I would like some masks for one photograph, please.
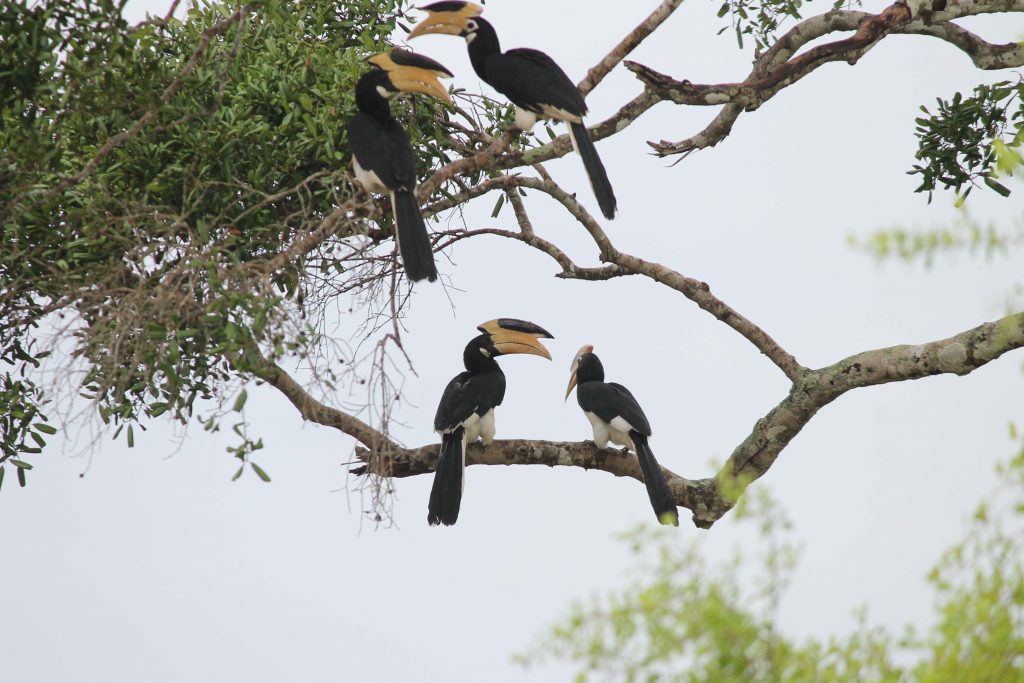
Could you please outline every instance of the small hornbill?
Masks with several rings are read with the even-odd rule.
[[[661,523],[678,526],[678,512],[675,501],[657,461],[648,444],[648,438],[652,433],[648,420],[635,398],[627,388],[617,383],[605,382],[603,365],[591,345],[584,345],[576,355],[571,366],[571,374],[565,398],[576,388],[578,402],[592,426],[595,446],[603,449],[609,442],[629,448],[636,453],[652,507]]]
[[[591,185],[602,213],[608,219],[613,219],[616,211],[616,199],[606,172],[582,118],[588,111],[583,96],[562,69],[544,52],[527,48],[510,49],[502,53],[497,35],[492,25],[480,16],[484,8],[472,2],[442,1],[417,8],[428,12],[429,16],[415,26],[409,34],[410,39],[427,34],[457,35],[466,38],[470,60],[478,76],[516,105],[515,127],[528,132],[539,118],[559,120],[568,124],[573,147],[581,157]]]
[[[390,195],[395,228],[395,237],[405,271],[410,280],[436,280],[437,276],[430,239],[415,196],[416,182],[416,158],[406,131],[391,113],[388,98],[396,92],[420,92],[452,104],[446,89],[439,83],[438,76],[453,76],[444,66],[429,58],[399,48],[372,56],[369,61],[375,68],[360,78],[356,86],[356,104],[358,111],[348,124],[348,144],[352,154],[352,163],[357,181],[366,191]]]
[[[466,370],[453,378],[444,391],[435,416],[434,429],[442,435],[441,449],[428,504],[428,524],[455,525],[459,514],[463,488],[466,446],[479,438],[488,446],[495,436],[494,408],[502,403],[506,385],[505,375],[496,361],[497,356],[517,353],[538,355],[551,360],[549,351],[539,342],[539,338],[554,338],[546,330],[530,322],[509,318],[500,318],[483,323],[477,328],[482,334],[472,339],[464,349],[463,359]]]

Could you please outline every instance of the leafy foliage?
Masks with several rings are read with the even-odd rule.
[[[725,0],[718,10],[718,17],[730,16],[731,25],[719,30],[719,34],[731,27],[735,33],[738,45],[742,50],[744,46],[744,36],[752,37],[758,52],[765,50],[775,41],[777,32],[787,19],[799,20],[803,18],[800,12],[804,0]],[[860,0],[834,0],[831,7],[838,9],[845,7],[860,6]]]
[[[799,550],[790,537],[788,520],[762,488],[755,501],[749,491],[737,516],[758,523],[756,564],[749,561],[749,544],[729,562],[712,567],[703,557],[699,540],[680,546],[677,539],[661,530],[640,529],[626,539],[639,561],[641,578],[627,588],[572,607],[567,618],[554,626],[531,652],[517,657],[526,666],[554,657],[578,665],[577,681],[676,681],[689,683],[818,681],[827,683],[975,681],[1024,681],[1024,537],[1024,447],[1008,464],[999,466],[1000,488],[979,506],[962,541],[948,550],[927,577],[937,596],[938,623],[921,636],[908,627],[900,638],[885,628],[868,626],[864,610],[857,612],[858,629],[842,638],[794,640],[776,626],[777,608],[797,564]],[[753,581],[743,581],[753,567]]]
[[[319,338],[308,318],[310,304],[361,283],[354,271],[374,267],[368,222],[348,219],[314,254],[295,247],[297,241],[355,193],[348,174],[345,123],[354,112],[354,83],[366,69],[365,56],[383,49],[401,14],[398,0],[361,0],[354,2],[265,0],[250,3],[198,2],[184,19],[127,25],[118,0],[48,0],[30,4],[5,3],[0,13],[0,223],[4,232],[0,247],[0,353],[22,379],[8,381],[8,399],[27,415],[38,411],[42,394],[27,376],[35,361],[25,348],[52,350],[52,336],[74,336],[73,356],[84,366],[83,394],[96,402],[101,418],[116,428],[160,415],[188,422],[198,399],[216,399],[236,392],[231,386],[252,369],[252,349],[260,343],[280,353],[302,353]],[[394,107],[415,121],[406,128],[425,152],[419,157],[424,175],[438,158],[444,137],[434,122],[441,108],[421,101],[414,108]],[[5,433],[22,449],[33,430]]]
[[[978,85],[971,96],[965,98],[959,91],[949,100],[937,99],[937,110],[934,114],[922,105],[921,110],[927,116],[916,118],[919,145],[916,157],[922,164],[914,166],[908,174],[921,176],[922,183],[915,191],[928,193],[929,203],[937,186],[958,191],[961,203],[980,180],[991,189],[1004,196],[1009,196],[1010,190],[995,179],[1001,175],[1012,175],[1024,162],[1019,150],[1024,141],[1024,109],[1020,106],[1024,95],[1024,78],[1016,82],[1004,81],[991,85]]]

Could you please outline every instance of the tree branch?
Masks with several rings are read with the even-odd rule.
[[[304,420],[334,428],[353,438],[375,452],[388,452],[399,448],[394,442],[382,433],[355,417],[326,405],[314,398],[286,371],[277,364],[264,356],[258,349],[251,348],[245,358],[246,367],[251,367],[255,375],[280,391],[296,408]]]
[[[586,208],[576,200],[575,196],[568,193],[552,181],[520,176],[503,176],[505,182],[541,191],[547,194],[560,203],[589,233],[600,251],[601,260],[618,267],[620,271],[608,271],[608,277],[630,274],[642,275],[667,286],[679,292],[716,318],[738,332],[781,369],[791,381],[796,381],[806,370],[792,355],[787,352],[767,333],[723,301],[713,295],[707,283],[683,275],[661,264],[650,262],[620,251],[614,247],[607,235]]]
[[[628,34],[596,65],[590,69],[584,78],[577,86],[582,95],[586,96],[589,92],[601,82],[606,75],[634,49],[653,32],[678,8],[683,0],[664,0],[651,14]]]
[[[852,389],[926,377],[946,373],[965,375],[1010,351],[1024,346],[1024,312],[977,326],[946,339],[915,346],[904,345],[861,352],[826,367],[804,373],[781,402],[756,423],[750,435],[737,446],[716,477],[692,480],[662,468],[677,504],[692,511],[694,525],[707,529],[730,510],[748,485],[766,473],[780,453],[821,408]],[[597,449],[592,442],[560,442],[521,440],[496,440],[486,447],[478,443],[467,448],[467,465],[526,465],[567,466],[602,471],[643,481],[636,458],[614,449]],[[396,448],[379,459],[371,459],[371,450],[356,448],[356,456],[367,464],[351,470],[356,476],[372,473],[404,478],[434,471],[440,448],[439,443],[411,449]]]
[[[927,2],[919,0],[900,0],[876,15],[863,12],[833,10],[800,22],[780,38],[757,59],[748,77],[740,83],[694,84],[687,80],[677,80],[636,62],[626,62],[626,66],[659,98],[679,104],[703,106],[727,105],[711,124],[698,134],[680,142],[648,142],[658,156],[682,155],[717,144],[731,132],[732,125],[742,112],[755,110],[783,89],[797,82],[826,63],[840,61],[854,64],[889,33],[931,36],[950,42],[968,54],[980,69],[1012,68],[1024,65],[1024,48],[1017,44],[994,45],[948,21],[961,17],[992,13],[1024,11],[1024,0],[1001,0],[993,2]],[[829,33],[854,30],[854,36],[813,47],[799,55],[793,56],[804,45]],[[939,11],[932,10],[940,6],[945,8]]]

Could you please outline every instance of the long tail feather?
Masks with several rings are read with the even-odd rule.
[[[428,505],[428,523],[432,526],[440,524],[448,526],[456,523],[460,509],[464,478],[465,454],[464,427],[459,427],[452,432],[443,435],[440,456],[434,477]]]
[[[580,123],[570,123],[570,134],[574,147],[581,157],[595,196],[604,217],[610,220],[614,218],[616,210],[616,199],[605,169],[592,140],[584,124]]]
[[[673,497],[659,465],[647,442],[647,437],[634,430],[630,432],[630,436],[634,443],[638,459],[651,504],[657,516],[660,523],[678,526],[678,511]]]
[[[410,280],[417,281],[425,278],[432,282],[438,278],[429,236],[414,194],[406,190],[397,190],[391,194],[392,206],[396,227],[396,239],[401,257],[406,273]]]

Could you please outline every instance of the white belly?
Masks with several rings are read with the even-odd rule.
[[[353,155],[352,164],[357,182],[368,192],[373,192],[381,194],[389,194],[390,190],[386,187],[375,172],[364,169],[359,163],[357,159]]]
[[[467,442],[471,443],[475,442],[478,438],[482,440],[485,445],[490,444],[493,440],[496,432],[494,410],[493,408],[482,416],[474,414],[462,424],[464,425]]]
[[[636,450],[628,433],[631,427],[623,418],[619,417],[614,418],[611,423],[606,422],[594,413],[587,411],[585,413],[592,426],[595,445],[599,448],[605,448],[609,441],[617,445]]]

